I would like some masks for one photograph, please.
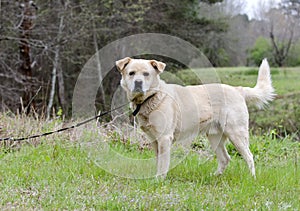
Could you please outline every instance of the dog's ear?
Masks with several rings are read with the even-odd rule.
[[[125,57],[127,58],[124,58],[120,60],[116,61],[116,65],[118,70],[122,73],[122,72],[124,69],[128,64],[131,60],[131,58],[129,57]]]
[[[150,60],[150,63],[154,68],[157,72],[159,74],[163,72],[166,66],[166,65],[165,63],[154,60]]]

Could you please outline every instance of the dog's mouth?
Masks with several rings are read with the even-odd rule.
[[[132,96],[133,97],[129,100],[132,102],[137,103],[135,104],[140,104],[143,100],[144,99],[144,95],[142,94],[139,94]]]
[[[137,88],[139,89],[135,89],[131,92],[130,101],[133,102],[134,102],[138,104],[142,102],[147,93],[148,92],[141,90],[143,89]]]
[[[144,90],[140,87],[135,87],[132,92],[134,94],[144,94],[145,93]]]
[[[147,92],[145,92],[141,89],[134,89],[131,93],[132,98],[135,98],[144,96],[146,93]]]

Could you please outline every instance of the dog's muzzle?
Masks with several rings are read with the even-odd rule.
[[[139,93],[143,93],[143,81],[141,80],[136,80],[134,84],[134,90],[132,91]]]

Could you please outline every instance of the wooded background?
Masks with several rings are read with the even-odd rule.
[[[148,32],[169,34],[184,39],[200,49],[216,67],[227,66],[257,66],[264,57],[268,58],[272,66],[295,66],[300,65],[300,32],[299,28],[300,18],[300,0],[284,0],[275,8],[268,10],[270,6],[262,3],[257,10],[254,19],[249,20],[248,16],[239,14],[245,3],[241,0],[208,0],[204,1],[194,0],[75,0],[38,0],[34,1],[26,0],[0,0],[0,111],[5,111],[43,114],[47,118],[51,118],[53,112],[65,115],[70,115],[72,96],[76,80],[83,66],[91,56],[108,43],[129,35]],[[114,85],[118,83],[120,78],[116,75],[110,78]]]

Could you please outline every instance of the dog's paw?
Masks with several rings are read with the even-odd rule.
[[[219,170],[215,171],[213,175],[216,176],[220,176],[224,173],[222,172],[224,171]]]
[[[157,174],[156,176],[156,180],[159,181],[164,181],[166,178],[167,174]]]

